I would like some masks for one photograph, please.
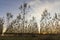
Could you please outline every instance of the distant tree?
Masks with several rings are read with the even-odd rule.
[[[19,20],[21,19],[21,15],[19,14],[17,17],[18,21]]]
[[[11,18],[14,16],[10,13],[7,13],[6,16],[7,16],[7,20],[9,22],[7,22],[9,26],[10,17]]]
[[[57,13],[55,13],[55,19],[57,19]]]
[[[10,31],[10,34],[12,30],[10,29],[12,29],[12,25],[10,21],[11,19],[12,17],[13,19],[13,15],[10,13],[8,13],[6,14],[7,18],[7,25],[6,34],[8,32],[9,33]]]
[[[35,17],[32,17],[32,20],[30,20],[30,26],[29,24],[28,29],[29,33],[38,33],[38,28],[37,23]]]
[[[46,34],[46,33],[50,33],[51,31],[50,27],[49,26],[49,22],[51,18],[50,16],[50,12],[49,14],[48,11],[45,9],[43,12],[42,17],[40,23],[41,30],[40,28],[41,33]]]
[[[0,33],[2,33],[4,23],[4,19],[2,18],[0,18]]]
[[[21,25],[20,21],[22,20],[21,14],[19,14],[16,19],[15,23],[12,25],[15,25],[14,31],[15,29],[16,33],[20,33],[21,31]]]
[[[22,5],[21,5],[19,9],[20,9],[23,16],[22,20],[23,22],[22,21],[23,27],[23,31],[25,28],[24,29],[25,22],[25,15],[27,14],[27,10],[26,12],[27,8],[31,7],[27,5],[29,4],[25,3]],[[25,32],[24,30],[23,32]]]

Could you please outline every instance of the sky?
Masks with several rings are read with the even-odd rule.
[[[51,12],[52,15],[53,13],[58,12],[59,14],[60,6],[60,0],[0,0],[0,17],[4,17],[2,16],[6,17],[6,13],[8,12],[12,12],[10,13],[14,14],[15,17],[19,12],[20,14],[20,10],[19,9],[20,5],[24,3],[24,2],[28,3],[31,7],[30,9],[31,9],[29,14],[33,14],[31,15],[37,17],[39,16],[40,17],[42,13],[44,10],[45,9],[46,9],[50,12]],[[38,19],[39,19],[40,18],[38,18]]]

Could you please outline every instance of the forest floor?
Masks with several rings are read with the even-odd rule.
[[[45,34],[44,36],[43,34],[18,34],[16,35],[15,33],[14,36],[12,36],[9,34],[8,35],[6,33],[5,36],[0,36],[0,40],[60,40],[60,34]],[[9,37],[8,35],[10,35]],[[6,35],[7,35],[7,36]]]

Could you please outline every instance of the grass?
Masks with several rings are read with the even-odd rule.
[[[23,34],[16,34],[18,35],[14,34],[16,36],[0,36],[0,40],[60,40],[60,34],[44,34],[46,35],[40,34],[28,34],[30,33],[26,34],[25,33]],[[7,35],[7,34],[6,33],[6,35]]]

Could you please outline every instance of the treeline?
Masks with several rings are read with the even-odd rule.
[[[54,13],[54,15],[51,15],[51,13],[49,13],[46,9],[41,16],[42,16],[40,23],[41,31],[40,29],[41,33],[46,34],[60,34],[60,13]]]
[[[11,13],[7,13],[6,16],[6,21],[7,19],[6,23],[7,21],[7,27],[5,27],[7,28],[3,27],[3,31],[1,32],[6,33],[38,33],[38,29],[37,24],[35,20],[35,19],[34,15],[30,21],[26,20],[27,12],[29,11],[27,11],[30,7],[31,6],[26,3],[24,3],[24,4],[19,7],[19,8],[21,12],[21,13],[18,14],[14,20],[13,17],[14,17]],[[12,21],[12,19],[13,19],[13,20]]]
[[[16,16],[16,18],[14,20],[12,20],[14,16],[11,13],[8,13],[6,14],[6,19],[8,20],[6,22],[7,22],[7,27],[5,28],[4,24],[5,24],[5,19],[4,18],[0,18],[0,29],[4,31],[1,31],[2,33],[39,33],[39,29],[38,29],[38,26],[36,21],[36,18],[33,16],[32,19],[30,19],[30,21],[26,20],[26,17],[25,17],[27,13],[27,9],[29,9],[30,8],[30,5],[28,5],[27,3],[25,3],[19,7],[20,10],[22,12],[19,15]],[[40,32],[41,34],[57,34],[57,33],[60,33],[60,15],[58,13],[54,13],[54,16],[51,16],[51,13],[50,13],[46,9],[43,12],[41,16],[41,20],[39,22],[40,23]],[[4,28],[2,29],[2,28]],[[39,16],[38,16],[39,17]],[[11,20],[12,20],[12,21]],[[10,22],[11,21],[11,22]]]

